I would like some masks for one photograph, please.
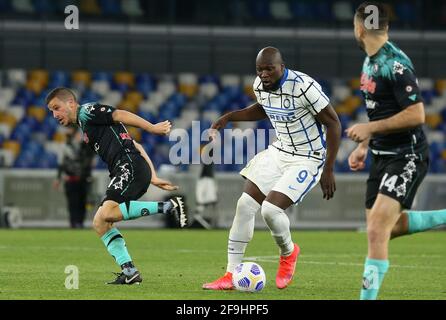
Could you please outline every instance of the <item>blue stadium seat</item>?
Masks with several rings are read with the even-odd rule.
[[[92,79],[95,80],[105,80],[109,82],[109,84],[111,84],[113,79],[113,77],[112,73],[103,71],[93,72]]]
[[[311,3],[305,2],[301,0],[295,0],[290,3],[290,9],[294,17],[295,18],[301,20],[307,20],[316,18],[318,17],[314,17],[314,13],[313,6]]]
[[[79,8],[80,6],[79,0],[58,0],[53,2],[55,2],[55,9],[57,12],[64,13],[65,9],[68,5],[74,5]]]
[[[55,71],[50,73],[49,85],[48,86],[49,88],[62,87],[60,86],[66,87],[70,87],[70,76],[68,72],[62,71]]]
[[[249,3],[249,10],[255,20],[259,19],[260,20],[268,20],[272,17],[271,16],[269,1],[267,0],[250,0]]]
[[[53,168],[57,168],[58,165],[57,156],[53,153],[46,152],[40,157],[37,163],[37,167],[40,168],[44,168],[48,169]]]
[[[220,81],[218,76],[216,75],[203,75],[199,77],[198,82],[199,84],[206,83],[214,83],[218,85],[220,85]]]
[[[102,10],[102,13],[105,15],[120,15],[122,14],[121,5],[119,0],[99,0],[99,3]]]
[[[416,8],[414,4],[407,1],[396,4],[395,12],[400,21],[404,23],[412,23],[417,21],[418,13]]]
[[[8,13],[12,11],[11,0],[0,0],[0,13]]]
[[[46,15],[50,14],[56,11],[55,1],[45,0],[33,0],[33,5],[34,9],[37,14]]]
[[[32,103],[35,96],[33,92],[24,88],[22,88],[18,90],[15,98],[13,99],[12,104],[13,105],[20,105],[24,107],[28,107]]]

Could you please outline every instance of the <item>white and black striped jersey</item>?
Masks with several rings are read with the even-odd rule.
[[[325,128],[314,117],[318,113],[329,104],[329,100],[322,90],[320,85],[311,77],[303,73],[285,68],[284,74],[280,81],[278,89],[274,91],[265,91],[259,77],[255,79],[253,87],[258,103],[262,106],[270,120],[276,132],[277,140],[271,145],[284,152],[296,155],[321,159],[325,157],[326,144],[325,139]]]

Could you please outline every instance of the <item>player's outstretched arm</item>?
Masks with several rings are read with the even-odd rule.
[[[336,189],[335,180],[333,171],[335,162],[341,139],[341,125],[338,117],[331,104],[329,104],[315,116],[317,121],[326,127],[326,132],[327,154],[323,171],[320,182],[324,199],[328,199],[332,198]]]
[[[410,128],[413,128],[423,124],[425,120],[424,104],[421,102],[408,106],[408,107],[391,117],[385,119],[363,123],[356,124],[346,130],[347,136],[355,142],[360,142],[370,138],[372,135],[377,133],[382,134],[386,134],[404,131]]]
[[[212,124],[211,129],[218,130],[222,129],[226,126],[228,122],[233,121],[256,121],[265,119],[267,116],[264,110],[259,103],[255,103],[245,108],[240,110],[230,112],[222,116],[218,119]],[[215,138],[215,133],[211,133],[211,139]]]
[[[212,124],[211,128],[218,130],[224,128],[228,122],[233,121],[256,121],[265,119],[267,116],[264,110],[259,103],[255,103],[243,109],[227,113],[219,118]]]
[[[146,131],[154,134],[163,135],[167,135],[170,131],[171,127],[171,123],[167,120],[156,124],[153,124],[137,115],[132,113],[125,110],[115,110],[112,115],[114,122],[122,122],[123,124],[132,126],[140,128]]]
[[[170,182],[166,180],[162,179],[157,176],[156,171],[152,162],[150,158],[142,146],[142,145],[135,141],[133,141],[135,146],[149,165],[150,168],[152,173],[151,184],[152,184],[164,190],[171,191],[176,190],[180,187],[174,185]]]

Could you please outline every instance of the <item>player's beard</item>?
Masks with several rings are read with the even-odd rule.
[[[366,52],[365,49],[365,44],[363,40],[361,39],[356,39],[358,46],[362,51]]]

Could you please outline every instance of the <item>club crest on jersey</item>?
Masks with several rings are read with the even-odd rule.
[[[87,104],[86,106],[85,104],[85,108],[84,106],[86,112],[88,113],[92,113],[90,112],[95,110],[94,104]]]
[[[395,74],[399,73],[398,74],[402,75],[404,71],[404,69],[405,69],[403,65],[397,61],[394,61],[393,68],[393,73]]]
[[[284,99],[283,103],[283,107],[287,109],[290,108],[291,104],[291,103],[290,99],[286,98],[287,99]]]
[[[413,89],[412,86],[408,85],[407,87],[406,85],[406,92],[410,93],[410,91],[411,93]]]

